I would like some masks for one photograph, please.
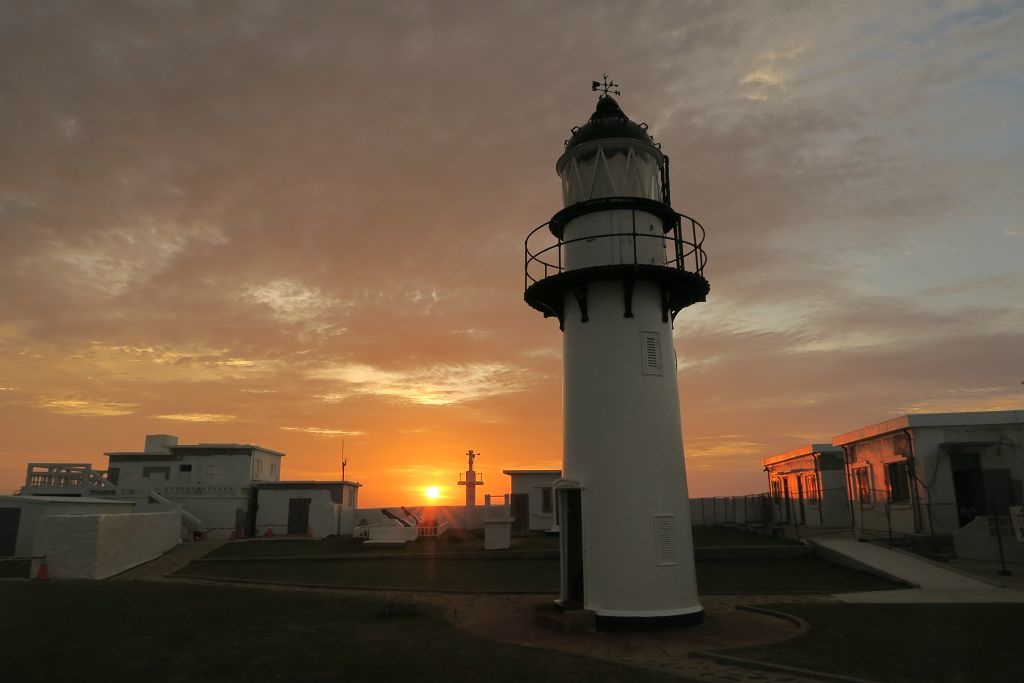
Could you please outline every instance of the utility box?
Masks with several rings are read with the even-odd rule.
[[[484,528],[484,550],[502,550],[509,549],[511,542],[511,528],[515,518],[511,516],[506,516],[502,517],[488,517],[483,520]]]

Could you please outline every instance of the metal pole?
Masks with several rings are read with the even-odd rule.
[[[1001,569],[996,573],[1001,576],[1008,576],[1012,573],[1007,569],[1006,564],[1002,540],[1001,527],[1001,522],[1000,515],[994,515],[997,544],[1000,558]]]

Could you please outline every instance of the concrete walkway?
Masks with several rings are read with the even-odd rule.
[[[849,603],[1024,603],[1024,592],[999,586],[994,583],[972,577],[906,551],[857,540],[848,535],[817,536],[810,540],[823,558],[855,568],[872,572],[916,587],[912,589],[839,594],[833,597]]]

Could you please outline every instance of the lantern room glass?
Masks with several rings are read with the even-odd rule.
[[[559,170],[563,186],[563,199],[566,206],[594,199],[610,197],[637,197],[661,201],[661,156],[644,149],[638,149],[631,141],[611,139],[570,151]]]

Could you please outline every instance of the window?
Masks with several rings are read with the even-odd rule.
[[[170,467],[143,467],[143,477],[148,477],[162,475],[163,479],[167,480],[169,477]]]
[[[541,513],[552,513],[552,488],[540,488],[541,498]]]
[[[192,465],[190,464],[183,464],[179,466],[179,472],[191,472],[192,470]]]
[[[803,484],[806,499],[810,505],[818,505],[820,500],[820,489],[818,485],[818,476],[813,474],[805,476]]]
[[[783,496],[782,495],[781,481],[778,479],[773,479],[771,483],[771,494],[773,499],[776,504],[779,504]]]
[[[116,486],[119,480],[120,470],[119,468],[108,468],[107,473],[107,479]]]
[[[908,504],[911,502],[910,497],[910,492],[909,471],[907,461],[902,461],[890,463],[885,465],[885,471],[889,492],[889,502],[895,504]]]
[[[852,470],[853,486],[857,501],[862,504],[868,504],[872,503],[872,494],[870,480],[870,471],[869,467],[860,467]]]

